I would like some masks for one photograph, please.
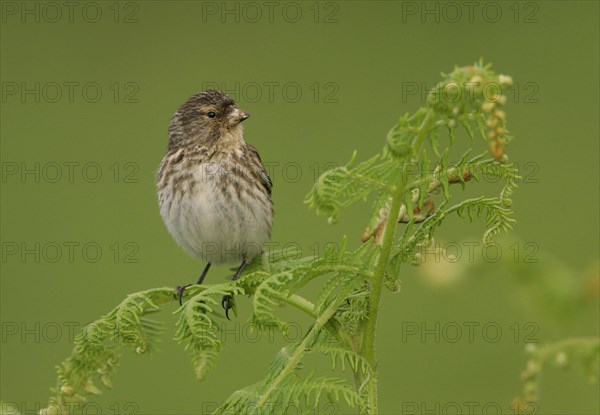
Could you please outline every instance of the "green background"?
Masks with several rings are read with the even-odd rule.
[[[167,146],[166,130],[172,113],[187,97],[211,83],[222,84],[252,117],[245,125],[246,139],[258,148],[273,177],[276,216],[272,241],[280,248],[294,243],[309,254],[347,233],[355,247],[369,211],[365,203],[346,210],[337,225],[329,226],[301,203],[319,171],[346,162],[354,148],[363,159],[381,150],[386,132],[403,112],[414,111],[423,104],[422,94],[441,78],[438,73],[485,58],[500,73],[510,74],[517,83],[507,105],[509,128],[517,140],[508,148],[509,159],[524,167],[524,179],[513,201],[518,225],[505,244],[520,243],[517,264],[506,248],[499,263],[482,263],[479,248],[476,263],[437,269],[404,267],[400,295],[384,294],[378,334],[381,414],[409,413],[407,403],[437,414],[457,403],[465,414],[472,402],[478,414],[487,405],[500,405],[503,413],[512,413],[509,402],[523,390],[519,375],[526,363],[523,337],[533,329],[539,342],[598,334],[597,270],[598,252],[598,75],[599,3],[556,1],[479,3],[471,20],[464,5],[459,18],[444,2],[312,2],[278,3],[271,19],[261,1],[262,17],[243,3],[142,1],[125,3],[103,2],[78,4],[71,21],[64,6],[60,18],[43,2],[2,2],[1,61],[2,242],[1,311],[2,326],[0,400],[18,403],[23,413],[31,413],[44,402],[56,380],[54,366],[71,352],[69,326],[77,329],[113,308],[126,294],[153,287],[178,285],[195,279],[203,265],[186,256],[171,239],[159,218],[153,176]],[[207,402],[220,402],[234,390],[259,380],[282,343],[281,336],[244,341],[249,301],[240,299],[239,317],[230,323],[223,354],[205,382],[195,382],[187,354],[172,341],[172,304],[163,315],[167,331],[158,353],[140,358],[127,351],[115,379],[115,388],[96,400],[102,413],[179,414],[201,413]],[[563,371],[550,367],[544,374],[540,414],[592,414],[600,411],[597,385],[590,385],[577,367]],[[407,323],[432,326],[467,322],[500,326],[503,334],[497,343],[486,340],[479,329],[470,343],[464,333],[459,342],[402,336]],[[439,238],[445,242],[478,241],[484,224],[449,221]],[[10,255],[8,249],[38,244],[41,257]],[[539,249],[536,263],[523,263],[526,242]],[[230,273],[226,266],[212,269],[207,281],[220,281]],[[102,256],[94,263],[95,250],[81,252],[86,242],[102,248]],[[53,263],[55,244],[63,244],[62,257]],[[35,14],[19,15],[23,6],[39,11],[39,23]],[[24,168],[39,170],[39,181],[33,173],[20,176]],[[72,262],[64,243],[75,243]],[[226,7],[235,14],[206,14]],[[303,331],[309,322],[291,317]],[[72,182],[65,163],[75,163]],[[416,85],[420,93],[411,95],[402,92]],[[65,82],[75,82],[72,100]],[[62,96],[55,100],[55,83],[60,85]],[[451,282],[441,283],[454,273],[462,275]],[[102,13],[97,23],[93,21],[97,5]],[[63,175],[53,184],[58,164]],[[103,169],[96,183],[94,165]],[[103,96],[93,102],[97,85]]]

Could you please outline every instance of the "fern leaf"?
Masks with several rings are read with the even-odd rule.
[[[179,316],[175,338],[177,342],[185,344],[185,349],[191,354],[196,378],[202,380],[213,365],[221,348],[221,342],[218,336],[219,326],[215,320],[214,307],[220,305],[214,297],[221,298],[222,296],[229,295],[243,294],[244,292],[242,288],[228,284],[214,286],[202,286],[193,288],[200,289],[200,293],[193,296],[176,311]]]

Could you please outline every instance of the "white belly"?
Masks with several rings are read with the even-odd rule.
[[[263,204],[253,199],[246,193],[238,193],[233,185],[225,185],[226,191],[222,190],[223,177],[218,176],[226,175],[225,183],[230,180],[235,180],[234,176],[225,172],[218,172],[214,165],[208,163],[203,165],[195,175],[195,184],[192,189],[185,185],[184,190],[175,195],[169,203],[167,198],[159,194],[161,216],[168,230],[179,246],[192,257],[212,263],[235,262],[253,258],[260,254],[263,244],[270,237],[271,209],[266,209]]]

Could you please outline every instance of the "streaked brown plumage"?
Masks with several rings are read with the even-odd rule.
[[[207,265],[198,282],[202,282],[211,263],[237,262],[242,264],[233,278],[238,278],[245,265],[262,251],[263,244],[270,237],[273,213],[271,194],[272,183],[255,148],[244,141],[241,123],[250,115],[239,110],[232,99],[220,91],[207,90],[194,95],[175,112],[170,124],[168,149],[157,172],[157,190],[161,216],[169,232],[181,248],[192,257],[206,261]],[[224,303],[227,312],[230,307],[231,299],[227,298]],[[180,300],[184,287],[179,287]]]

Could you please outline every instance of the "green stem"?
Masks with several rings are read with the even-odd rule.
[[[382,243],[382,247],[373,276],[371,280],[367,317],[366,324],[364,329],[362,351],[364,356],[370,364],[373,370],[374,376],[368,379],[367,390],[367,403],[366,414],[378,415],[377,388],[377,364],[375,352],[375,336],[379,305],[383,284],[384,276],[388,263],[399,217],[400,208],[404,191],[404,185],[399,185],[395,190],[391,205]]]
[[[371,280],[366,325],[365,323],[363,334],[362,354],[370,364],[374,374],[367,379],[367,407],[363,412],[369,415],[378,415],[378,397],[377,393],[378,379],[378,372],[375,348],[375,341],[378,313],[383,283],[391,252],[396,230],[403,198],[408,178],[406,172],[402,171],[399,179],[392,192],[392,200],[384,232],[381,251]],[[422,146],[433,120],[431,109],[425,116],[418,130],[413,144],[414,156],[413,162],[417,162],[420,157]],[[362,383],[363,379],[354,377]]]
[[[281,301],[291,305],[306,313],[315,319],[318,318],[318,314],[315,310],[314,304],[300,295],[294,294],[288,297],[287,295],[280,294],[275,296],[277,298]],[[339,322],[335,319],[329,319],[326,324],[326,325],[341,343],[346,345],[352,350],[356,351],[355,342],[350,333],[343,329]]]
[[[315,311],[315,307],[312,302],[299,295],[295,294],[288,296],[284,294],[277,293],[273,296],[286,303],[295,307],[311,316],[311,317],[315,318],[319,315]]]
[[[310,330],[299,345],[295,349],[280,372],[270,381],[268,386],[256,404],[258,408],[262,408],[268,400],[271,394],[297,366],[307,350],[309,345],[313,342],[320,331],[331,318],[339,306],[339,302],[337,301],[329,305],[329,306],[316,320]]]

